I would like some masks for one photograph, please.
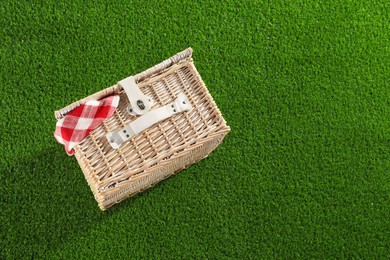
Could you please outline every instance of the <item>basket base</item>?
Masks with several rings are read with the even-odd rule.
[[[206,157],[222,142],[227,132],[223,133],[217,133],[212,136],[209,136],[209,140],[204,142],[198,146],[194,146],[191,150],[185,151],[185,150],[174,155],[175,158],[166,162],[162,161],[157,165],[148,169],[136,177],[122,183],[120,189],[114,191],[102,193],[93,188],[92,181],[88,174],[84,174],[93,191],[95,197],[101,210],[105,210],[110,207],[122,201],[127,198],[154,186],[161,181]]]

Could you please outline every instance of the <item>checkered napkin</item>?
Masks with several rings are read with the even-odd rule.
[[[106,119],[112,116],[119,102],[119,95],[113,95],[98,101],[91,101],[79,106],[70,112],[63,118],[57,121],[56,128],[54,135],[58,142],[64,145],[66,152],[70,155],[74,154],[73,148],[85,138],[90,132],[101,124]]]

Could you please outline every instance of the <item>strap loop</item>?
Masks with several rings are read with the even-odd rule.
[[[148,112],[152,106],[153,104],[153,100],[149,97],[144,95],[139,88],[136,83],[133,77],[134,76],[130,76],[118,82],[118,83],[125,91],[130,102],[129,106],[128,107],[128,112],[132,115],[142,115]]]

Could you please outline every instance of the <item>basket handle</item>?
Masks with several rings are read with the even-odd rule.
[[[192,56],[192,48],[188,48],[171,57],[156,65],[142,72],[135,75],[134,79],[137,83],[141,82],[146,79],[151,77],[156,74],[158,74],[172,66],[188,59]],[[123,89],[119,84],[115,84],[115,85],[100,91],[87,97],[77,101],[59,110],[55,111],[55,118],[58,120],[64,117],[68,113],[77,107],[91,100],[99,100],[107,96],[117,93]]]
[[[192,106],[189,101],[186,95],[181,93],[177,96],[176,100],[171,103],[151,111],[150,111],[134,120],[127,126],[119,130],[108,133],[106,137],[109,143],[113,149],[117,149],[125,142],[134,136],[140,133],[146,129],[157,123],[173,116],[179,113],[186,112],[192,109]]]

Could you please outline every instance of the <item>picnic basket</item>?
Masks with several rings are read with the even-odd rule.
[[[166,60],[132,77],[143,94],[151,97],[154,101],[152,110],[166,105],[175,100],[180,93],[184,93],[191,105],[191,110],[176,114],[153,125],[124,142],[118,149],[113,149],[107,138],[107,134],[127,126],[136,120],[140,116],[128,114],[129,99],[121,85],[117,84],[91,95],[55,112],[55,116],[58,120],[64,117],[68,112],[90,100],[98,100],[114,94],[119,94],[120,100],[113,116],[109,118],[96,128],[74,148],[74,154],[101,210],[105,210],[115,204],[152,186],[179,171],[204,158],[219,145],[230,130],[195,67],[192,58],[192,49],[188,48]]]

